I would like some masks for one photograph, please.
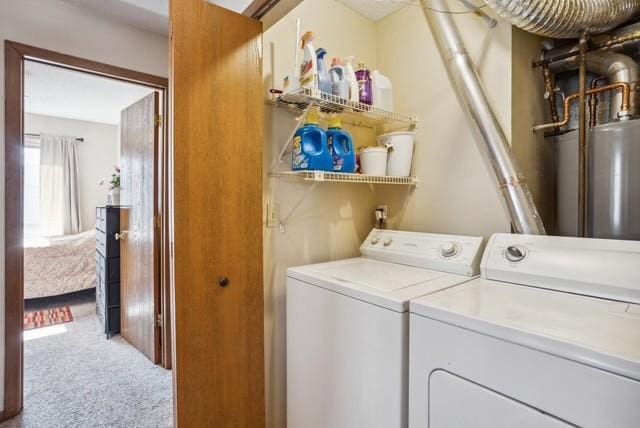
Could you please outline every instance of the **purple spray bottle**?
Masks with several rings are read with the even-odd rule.
[[[372,103],[372,81],[370,71],[365,67],[364,63],[359,63],[358,69],[355,73],[359,88],[359,99],[360,103],[371,105]]]

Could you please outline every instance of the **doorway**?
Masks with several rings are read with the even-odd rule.
[[[25,270],[24,221],[33,201],[25,201],[25,192],[30,184],[25,176],[25,169],[33,166],[37,152],[35,140],[42,141],[41,134],[34,130],[28,137],[25,119],[25,74],[29,66],[51,67],[60,72],[64,71],[146,88],[151,100],[147,96],[144,110],[135,101],[123,114],[122,130],[129,130],[122,139],[123,164],[140,166],[141,147],[145,149],[146,171],[152,171],[145,183],[132,182],[133,173],[123,180],[123,187],[144,186],[136,187],[149,196],[145,205],[142,198],[130,198],[133,192],[123,189],[125,206],[121,207],[113,201],[98,204],[94,212],[96,227],[81,231],[95,234],[92,245],[96,247],[94,267],[95,311],[105,330],[105,340],[119,328],[110,331],[107,320],[109,311],[116,307],[107,295],[119,282],[106,279],[105,275],[113,266],[106,250],[109,241],[114,240],[118,233],[118,244],[123,247],[128,259],[140,261],[139,255],[144,254],[150,258],[149,268],[143,272],[151,286],[141,298],[140,290],[125,286],[123,277],[122,292],[128,298],[119,303],[128,323],[123,336],[151,361],[169,369],[171,365],[171,335],[169,329],[170,306],[168,265],[167,184],[167,131],[162,118],[166,109],[168,83],[166,79],[8,41],[5,45],[6,92],[5,149],[6,192],[5,197],[5,295],[6,333],[4,418],[8,419],[21,411],[23,406],[24,378],[24,326]],[[101,207],[105,213],[109,207],[118,207],[116,230],[107,228],[106,214],[103,224]],[[140,222],[126,223],[142,204],[148,217],[146,229],[140,228]],[[150,122],[153,136],[145,148],[139,143],[145,136],[140,131]],[[150,347],[138,341],[143,332],[138,327],[143,324],[145,333],[151,332],[152,343]],[[123,272],[124,277],[137,278],[130,262]],[[86,301],[80,301],[77,315],[86,314]],[[84,136],[75,136],[76,144],[82,144]],[[119,310],[113,312],[113,318],[120,320]],[[100,292],[106,303],[100,308]],[[125,120],[126,112],[134,116]],[[124,160],[134,158],[135,162]]]

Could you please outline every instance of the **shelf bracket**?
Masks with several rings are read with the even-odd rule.
[[[281,150],[278,157],[279,162],[283,164],[284,160],[283,158],[287,149],[292,142],[294,138],[296,133],[302,126],[307,115],[313,106],[311,102],[309,105],[305,107],[301,114],[296,119],[296,125],[294,129],[287,140],[284,146]]]
[[[310,186],[309,186],[298,201],[287,214],[286,216],[279,221],[279,229],[281,233],[285,233],[286,229],[286,224],[295,211],[296,211],[308,196],[310,195],[320,182],[315,182]]]

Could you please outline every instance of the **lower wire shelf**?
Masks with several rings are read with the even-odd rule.
[[[344,173],[320,171],[286,171],[282,172],[270,172],[269,176],[277,178],[283,178],[300,179],[305,181],[320,182],[334,182],[357,183],[380,184],[389,184],[417,186],[418,182],[418,178],[411,176],[406,177],[390,176],[381,176],[352,173]]]

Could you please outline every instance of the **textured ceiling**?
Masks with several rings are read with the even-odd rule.
[[[57,117],[111,124],[119,124],[121,111],[138,100],[153,91],[145,87],[38,63],[27,61],[25,67],[25,112]]]
[[[375,22],[379,21],[401,8],[410,4],[415,3],[415,1],[409,0],[335,0],[347,6],[360,14]]]

